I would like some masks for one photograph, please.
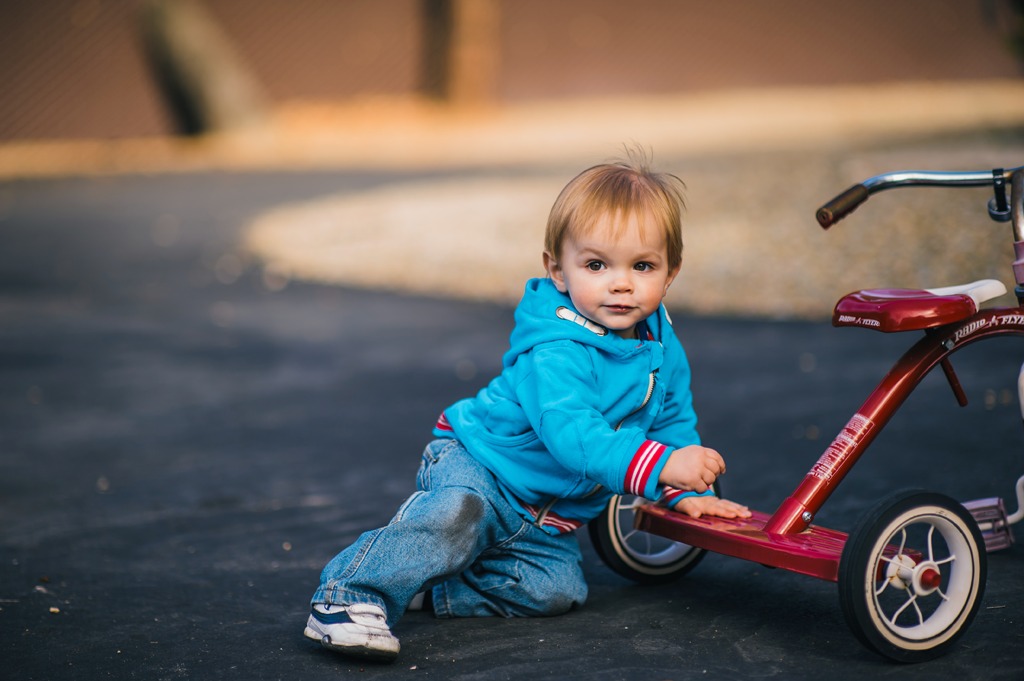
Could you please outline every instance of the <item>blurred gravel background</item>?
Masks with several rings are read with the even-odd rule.
[[[1013,290],[1011,227],[990,221],[985,206],[992,193],[986,189],[911,188],[877,195],[839,225],[824,233],[813,218],[816,208],[851,185],[876,174],[900,170],[983,170],[1024,164],[1024,133],[1010,131],[877,143],[855,149],[721,155],[682,159],[656,159],[655,167],[677,174],[687,185],[688,210],[684,220],[684,268],[669,294],[669,306],[691,312],[783,318],[820,318],[828,316],[837,298],[856,289],[889,287],[932,288],[996,277]],[[245,253],[265,263],[270,276],[515,304],[528,277],[543,275],[540,256],[546,215],[559,191],[582,167],[547,168],[487,171],[378,187],[365,192],[345,192],[276,207],[254,218],[244,236]],[[1009,294],[997,304],[1012,304]]]

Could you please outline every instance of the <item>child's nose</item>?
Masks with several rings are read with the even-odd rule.
[[[628,274],[623,273],[619,273],[613,281],[612,286],[613,290],[617,292],[628,292],[632,290],[632,281]]]

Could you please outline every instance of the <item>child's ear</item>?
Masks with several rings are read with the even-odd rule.
[[[568,292],[564,280],[564,274],[561,267],[549,251],[543,251],[543,259],[544,267],[547,272],[549,277],[555,285],[558,291],[564,293]]]
[[[668,289],[674,280],[681,270],[681,262],[670,272],[665,285],[665,293],[667,294]]]

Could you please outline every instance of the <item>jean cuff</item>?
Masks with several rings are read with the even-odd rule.
[[[311,605],[320,604],[330,604],[342,606],[357,604],[368,604],[380,607],[386,614],[387,610],[383,600],[378,596],[334,588],[328,588],[320,587],[314,594],[311,600]]]

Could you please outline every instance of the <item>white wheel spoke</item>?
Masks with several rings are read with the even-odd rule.
[[[939,561],[935,561],[936,565],[940,565],[953,562],[956,558],[955,555],[952,555],[947,558]]]
[[[889,579],[884,579],[882,582],[882,586],[875,591],[874,594],[876,596],[880,595],[889,585],[890,581]]]
[[[892,563],[899,564],[898,562],[891,558],[888,558],[883,555],[879,557],[880,559],[881,560],[888,563]]]
[[[919,625],[924,625],[924,620],[923,615],[920,609],[915,600],[913,603],[916,612],[918,616],[919,621]],[[916,594],[915,597],[916,600]]]
[[[906,530],[905,528],[901,530],[902,539],[901,537],[900,546],[897,555],[902,557],[906,541]]]
[[[630,537],[631,537],[639,531],[634,529],[635,530],[631,530],[628,534],[624,534],[622,538],[624,542],[628,541]]]
[[[934,561],[933,542],[933,536],[935,529],[935,525],[930,525],[929,528],[927,537],[928,555],[928,561]]]
[[[937,588],[935,592],[936,593],[944,600],[948,601],[950,599],[941,591],[942,590]]]
[[[651,535],[649,534],[645,534],[646,544],[647,549],[647,553],[649,556],[652,552]]]
[[[891,624],[896,627],[896,620],[903,611],[917,599],[917,595],[915,594],[909,598],[893,615],[889,622]]]

